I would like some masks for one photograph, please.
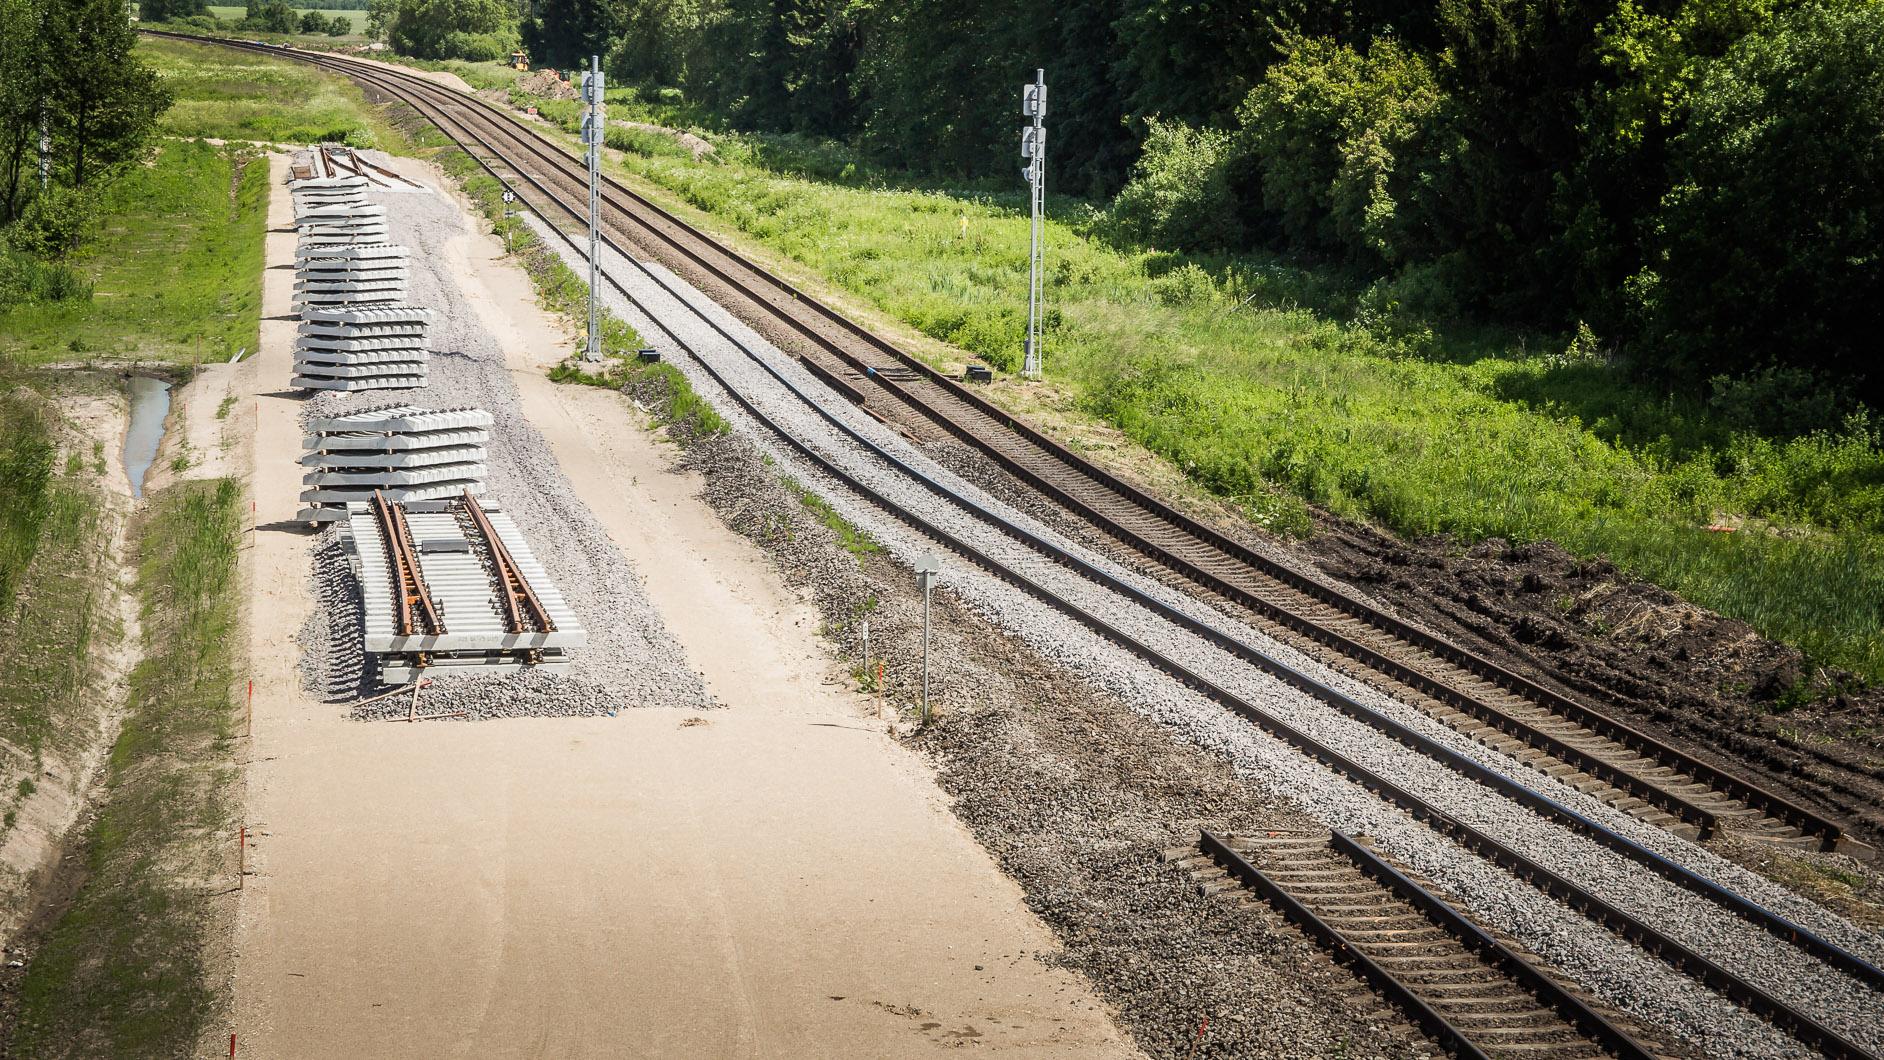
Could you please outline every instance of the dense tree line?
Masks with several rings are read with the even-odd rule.
[[[1047,6],[998,0],[537,0],[519,28],[537,64],[571,68],[598,52],[617,82],[672,86],[734,128],[845,140],[887,165],[940,176],[1003,176],[1016,169],[1017,87],[1044,66],[1052,92],[1051,141],[1055,187],[1102,201],[1116,235],[1167,249],[1236,252],[1259,248],[1299,252],[1372,281],[1372,307],[1568,330],[1583,322],[1636,367],[1682,384],[1770,369],[1805,370],[1875,401],[1884,396],[1884,371],[1864,381],[1884,302],[1884,6],[1874,0],[1452,0],[1414,6],[1375,0],[1070,0]],[[395,0],[467,11],[496,0]]]
[[[11,248],[56,255],[81,233],[90,189],[121,168],[139,160],[170,97],[154,71],[133,54],[136,36],[121,0],[0,0],[0,220]],[[39,177],[41,135],[49,141],[49,178],[43,191]]]

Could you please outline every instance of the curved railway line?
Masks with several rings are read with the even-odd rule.
[[[1117,522],[1094,519],[1117,536],[1126,528],[1128,508],[1140,512],[1138,541],[1216,596],[1234,599],[1236,571],[1216,563],[1209,551],[1188,550],[1174,533],[1238,560],[1242,570],[1264,572],[1273,565],[1061,450],[976,397],[615,185],[611,187],[612,229],[649,234],[671,225],[664,242],[724,283],[747,290],[748,299],[771,305],[764,290],[827,323],[809,324],[799,314],[779,313],[780,320],[806,336],[820,335],[824,354],[839,359],[840,367],[800,354],[808,368],[883,420],[885,407],[924,417],[933,425],[972,442],[1029,482],[1076,510],[1097,512],[1104,507]],[[754,419],[839,484],[1428,824],[1430,827],[1778,1025],[1828,1055],[1861,1057],[1869,1054],[1799,1010],[1065,599],[922,516],[881,496],[819,451],[786,430],[727,382],[708,360],[676,335],[672,338]],[[1449,766],[1559,824],[1599,842],[1785,940],[1873,989],[1884,988],[1884,976],[1873,964],[1641,846],[1546,796],[1445,747],[1269,657],[1241,640],[1205,626],[958,494],[864,438],[733,338],[748,355],[821,415],[901,473],[1056,561],[1123,594],[1162,617],[1300,688],[1348,715]],[[581,216],[573,201],[550,185],[570,187],[580,179],[578,165],[561,151],[497,110],[418,76],[310,52],[286,53],[355,78],[412,107],[526,197],[547,221],[556,213]],[[1836,842],[1837,825],[1748,785],[1710,773],[1697,764],[1683,766],[1688,774],[1644,756],[1630,769],[1614,764],[1572,768],[1640,794],[1670,820],[1685,822],[1705,834],[1724,814],[1764,817],[1769,830],[1786,828],[1815,836],[1822,843]],[[1322,625],[1274,604],[1275,610],[1319,631],[1315,639],[1348,637],[1358,646],[1357,627],[1394,630],[1401,643],[1428,650],[1432,659],[1460,658],[1456,670],[1498,687],[1525,681],[1279,566],[1272,581],[1345,615],[1351,606],[1372,613]],[[1003,442],[964,435],[963,421],[919,403],[923,394],[951,395],[947,400],[979,411],[991,436],[1021,449],[1022,455],[1003,451]],[[1382,670],[1400,682],[1431,690],[1436,699],[1467,695],[1410,662],[1394,660],[1371,647],[1382,666],[1397,665],[1402,671]],[[1523,744],[1575,759],[1581,737],[1525,723]],[[887,359],[878,365],[856,357],[832,332],[848,334]],[[716,254],[765,280],[745,285],[707,256]],[[662,285],[668,285],[610,239],[608,242],[631,263]],[[1101,505],[1092,490],[1100,483],[1115,500]],[[641,302],[610,275],[616,290],[639,306]],[[279,53],[277,50],[227,41],[215,43]],[[1063,474],[1083,476],[1079,493]],[[700,244],[688,252],[678,231]],[[1532,698],[1546,702],[1552,694],[1540,688]],[[1478,716],[1471,707],[1457,706],[1460,716]],[[1511,721],[1485,723],[1512,732]],[[1630,747],[1626,730],[1612,742]],[[1070,471],[1054,473],[1048,456]],[[1156,516],[1165,532],[1142,520]],[[655,221],[631,211],[654,211]],[[1472,700],[1496,716],[1493,705]]]

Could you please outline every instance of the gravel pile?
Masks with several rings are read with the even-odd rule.
[[[447,244],[467,232],[462,211],[444,195],[403,195],[391,217],[391,239],[411,247],[411,303],[440,309],[431,333],[431,375],[426,389],[397,393],[396,400],[430,408],[477,406],[493,414],[487,453],[487,501],[511,513],[546,571],[563,591],[588,633],[588,644],[574,654],[566,674],[470,675],[438,677],[421,695],[422,713],[464,712],[468,718],[591,715],[649,706],[703,709],[714,705],[701,677],[689,665],[681,648],[667,633],[640,580],[548,455],[549,445],[524,416],[501,349],[466,302],[448,268]],[[342,570],[317,546],[314,585],[322,607],[317,619],[332,631],[329,648],[312,652],[305,669],[310,689],[337,699],[353,699],[374,684],[357,653],[342,650],[339,643],[357,635],[358,613],[333,603],[345,593],[331,581]],[[320,394],[306,404],[306,416],[331,415],[387,403],[387,395]],[[373,704],[360,716],[375,717],[394,712],[390,704]],[[407,708],[402,697],[394,697],[401,717]]]
[[[1870,1048],[1884,1047],[1873,993],[1748,925],[1728,921],[1716,908],[1398,745],[1111,593],[1049,563],[886,468],[852,442],[843,441],[716,330],[682,314],[671,296],[616,257],[607,266],[681,337],[779,422],[888,496],[1193,668],[1503,841],[1537,858]],[[1016,632],[1034,650],[1191,742],[1221,754],[1245,777],[1297,803],[1322,824],[1378,838],[1382,847],[1448,891],[1461,904],[1552,960],[1600,996],[1716,1056],[1805,1056],[1800,1045],[1588,921],[1461,850],[1354,785],[1106,643],[1069,618],[957,559],[943,575],[942,584],[988,622]],[[1544,777],[1245,629],[1242,638],[1408,725],[1759,901],[1768,903],[1834,940],[1873,957],[1884,951],[1877,939],[1783,889]],[[936,546],[815,472],[734,407],[698,367],[673,349],[674,362],[758,447],[906,562]],[[811,377],[723,312],[691,293],[686,299],[807,391],[817,392]],[[887,431],[835,398],[829,406],[882,448],[944,480],[953,478]],[[1139,579],[1139,587],[1224,630],[1235,624],[1171,591]],[[613,309],[651,335],[663,330],[610,291]],[[960,494],[997,507],[966,483],[952,482]]]

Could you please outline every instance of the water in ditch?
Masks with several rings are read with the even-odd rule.
[[[164,432],[164,424],[171,402],[171,384],[163,380],[145,376],[129,376],[125,385],[130,404],[130,421],[121,459],[135,497],[142,497],[145,478],[154,460]]]

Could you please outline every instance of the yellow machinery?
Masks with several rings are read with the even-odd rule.
[[[527,56],[525,52],[518,50],[511,53],[509,59],[509,65],[514,69],[520,71],[527,71],[529,67]]]

